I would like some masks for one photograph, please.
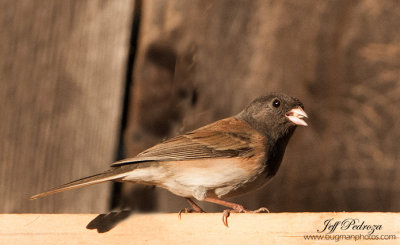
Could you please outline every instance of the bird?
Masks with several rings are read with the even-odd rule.
[[[113,163],[109,169],[103,172],[73,181],[33,196],[29,199],[36,199],[60,192],[110,181],[125,182],[155,186],[166,189],[176,195],[186,198],[192,209],[185,209],[178,213],[180,218],[181,212],[205,212],[193,200],[213,203],[229,208],[223,211],[222,221],[224,225],[228,227],[228,218],[231,213],[248,213],[269,212],[267,208],[263,207],[256,210],[248,210],[239,204],[227,201],[224,199],[247,193],[260,188],[267,184],[277,172],[281,164],[287,145],[297,126],[309,126],[304,119],[308,117],[300,100],[283,93],[269,93],[255,99],[236,115],[216,121],[192,131],[171,138],[143,151],[134,157],[121,160]]]

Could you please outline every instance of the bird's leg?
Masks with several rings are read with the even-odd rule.
[[[196,203],[189,198],[186,198],[186,199],[188,202],[192,207],[194,212],[202,213],[206,212],[200,208]]]
[[[242,205],[226,201],[215,198],[210,198],[208,197],[203,200],[205,201],[217,204],[223,206],[228,207],[238,212],[243,212],[247,211]]]
[[[189,209],[185,208],[181,210],[180,211],[178,215],[178,218],[181,219],[181,214],[184,213],[193,213],[191,212],[200,213],[204,213],[205,211],[200,208],[196,203],[189,198],[185,198],[187,201],[192,207],[192,209]]]
[[[228,224],[227,220],[230,215],[230,213],[252,213],[269,212],[268,208],[262,207],[256,210],[249,210],[245,209],[242,205],[230,202],[225,201],[215,198],[207,198],[203,200],[205,201],[213,203],[227,207],[231,208],[232,210],[226,209],[228,210],[224,210],[222,218],[223,223],[227,228],[228,226]]]

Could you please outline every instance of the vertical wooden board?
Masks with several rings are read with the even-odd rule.
[[[0,5],[0,35],[1,39],[0,54],[0,110],[1,114],[0,129],[0,194],[2,201],[0,205],[0,212],[97,212],[104,211],[108,205],[109,187],[105,185],[54,196],[39,200],[29,201],[29,196],[80,177],[95,173],[106,168],[113,159],[115,154],[119,128],[121,107],[124,85],[126,64],[133,9],[133,0],[111,1],[92,0],[84,1],[13,1],[1,0]]]
[[[400,5],[393,1],[325,1],[316,3],[312,1],[174,1],[144,1],[139,50],[135,66],[133,96],[129,126],[125,136],[127,151],[131,156],[161,140],[238,112],[253,98],[268,91],[282,91],[302,99],[310,118],[309,128],[299,128],[290,142],[280,170],[267,188],[255,193],[236,199],[251,209],[266,205],[273,211],[328,211],[377,210],[394,211],[399,210],[399,183],[400,169],[398,165],[399,151],[399,93],[398,63],[400,59],[399,46]],[[181,200],[161,191],[159,202],[159,210],[177,211],[185,204]]]

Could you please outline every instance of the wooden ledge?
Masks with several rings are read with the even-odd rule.
[[[86,225],[98,215],[91,214],[0,214],[0,244],[144,244],[222,244],[302,244],[335,242],[335,237],[340,240],[340,244],[353,244],[356,239],[358,244],[369,244],[374,243],[374,239],[388,238],[381,235],[395,235],[398,240],[389,239],[381,242],[385,244],[400,244],[400,213],[282,213],[260,214],[231,214],[228,220],[229,228],[223,226],[221,213],[190,214],[183,214],[180,221],[176,213],[171,214],[134,214],[111,230],[105,233],[99,233],[95,230],[86,230]],[[317,238],[305,240],[305,235],[323,235],[325,240],[316,241]],[[330,229],[334,228],[336,222],[340,222],[330,235],[327,231],[319,233],[327,224]],[[354,218],[354,224],[345,229],[341,227],[346,221],[351,223]],[[368,234],[375,228],[372,235]],[[345,236],[350,236],[347,240]],[[358,240],[355,236],[359,236]]]

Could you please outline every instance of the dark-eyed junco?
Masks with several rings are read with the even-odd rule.
[[[297,99],[281,93],[272,93],[254,100],[241,112],[234,116],[214,122],[191,132],[178,136],[156,145],[142,152],[135,157],[119,161],[112,164],[110,170],[65,184],[59,187],[31,197],[33,199],[64,191],[104,182],[109,181],[131,182],[162,187],[179,196],[185,197],[192,207],[194,212],[204,212],[195,202],[191,198],[218,204],[232,209],[224,211],[223,222],[227,227],[227,218],[230,212],[256,212],[267,211],[266,207],[251,211],[246,209],[241,205],[222,200],[223,198],[235,196],[262,187],[276,174],[282,160],[286,146],[297,125],[308,126],[304,119],[307,115],[301,102]]]

